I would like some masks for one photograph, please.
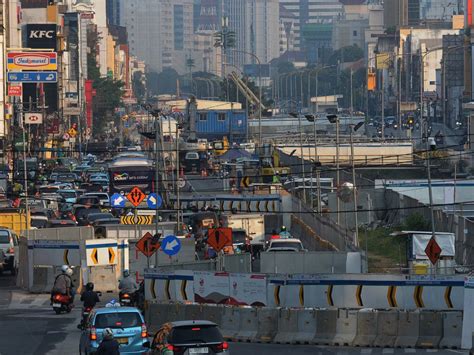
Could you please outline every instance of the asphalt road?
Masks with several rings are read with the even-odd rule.
[[[79,322],[81,309],[79,302],[70,314],[56,315],[49,304],[49,295],[43,294],[29,294],[15,287],[13,277],[3,274],[0,278],[0,355],[16,355],[20,354],[51,355],[78,354],[80,332],[76,326]],[[410,354],[468,354],[468,352],[453,350],[430,350],[339,348],[289,345],[279,345],[236,343],[230,343],[230,354],[289,355],[310,354],[315,355],[352,355],[359,354],[363,355]],[[108,294],[103,296],[103,301],[114,296]]]

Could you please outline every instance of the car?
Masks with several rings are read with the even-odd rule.
[[[75,220],[80,226],[84,226],[88,225],[87,220],[88,215],[94,213],[101,213],[101,212],[100,208],[93,206],[78,205],[74,205],[72,211],[71,211],[74,216]]]
[[[104,191],[107,192],[109,187],[109,180],[102,177],[97,177],[89,179],[89,182],[93,185],[98,185],[102,188],[101,189],[100,191]]]
[[[0,250],[3,252],[5,260],[4,263],[4,270],[10,270],[11,274],[15,274],[17,268],[15,262],[15,251],[19,252],[18,251],[18,236],[11,230],[7,228],[0,228]]]
[[[302,242],[298,239],[294,238],[281,238],[279,239],[274,239],[269,242],[269,246],[268,247],[267,252],[275,252],[284,251],[301,252],[306,251],[306,250],[303,246]]]
[[[57,193],[58,194],[61,196],[62,196],[66,203],[75,204],[77,200],[77,194],[76,190],[70,189],[60,189],[62,190],[58,190]]]
[[[74,221],[72,220],[68,220],[62,219],[60,220],[54,219],[49,221],[47,225],[48,228],[60,228],[73,227],[77,227],[78,224]]]
[[[189,321],[178,321],[170,323],[172,327],[167,339],[169,349],[172,350],[174,355],[203,354],[229,354],[229,347],[228,343],[224,341],[223,337],[217,325],[213,322],[202,320],[191,320]],[[158,355],[160,351],[156,350],[158,344],[155,342],[156,334],[150,348],[152,349],[151,354]]]
[[[87,224],[91,225],[97,220],[112,219],[115,217],[110,213],[103,212],[105,213],[99,212],[101,213],[92,213],[88,214],[87,219],[86,217]]]
[[[103,338],[103,331],[106,327],[112,329],[115,338],[120,345],[119,349],[121,353],[132,354],[141,354],[148,353],[150,344],[148,340],[148,334],[144,319],[140,311],[134,307],[121,307],[114,304],[108,304],[106,307],[96,308],[92,310],[86,321],[84,329],[81,334],[79,348],[79,354],[91,354],[96,352]]]
[[[97,197],[99,198],[99,202],[101,206],[109,206],[110,204],[110,198],[108,193],[104,192],[88,192],[83,195],[84,196],[90,196]]]
[[[88,205],[99,206],[100,204],[100,200],[97,196],[93,196],[89,195],[88,196],[84,195],[77,198],[76,203],[82,205]]]

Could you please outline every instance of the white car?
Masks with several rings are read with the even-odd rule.
[[[4,262],[1,264],[4,265],[4,269],[10,271],[12,275],[15,275],[17,266],[16,264],[15,255],[18,251],[18,237],[12,230],[5,228],[0,228],[0,249],[4,255]]]
[[[294,238],[282,238],[278,239],[274,239],[270,240],[268,248],[266,251],[269,252],[289,251],[294,252],[303,252],[307,251],[303,246],[302,242],[298,239]]]

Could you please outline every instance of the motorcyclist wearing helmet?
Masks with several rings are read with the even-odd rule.
[[[108,328],[105,328],[103,332],[103,339],[99,346],[97,351],[96,354],[99,355],[120,355],[119,347],[119,343],[114,339],[114,335],[112,329]]]
[[[138,289],[139,288],[135,280],[130,274],[129,270],[125,269],[123,272],[123,278],[124,279],[120,280],[119,287],[121,293],[125,293],[134,294]]]
[[[90,282],[86,284],[85,290],[81,295],[81,300],[83,303],[84,308],[91,308],[95,307],[96,304],[100,302],[99,296],[98,293],[94,291],[94,283]]]
[[[56,277],[51,293],[51,301],[54,294],[58,294],[57,293],[71,297],[71,301],[73,301],[74,294],[72,278],[73,272],[71,268],[67,265],[63,265],[61,268],[61,274]]]
[[[284,225],[283,227],[282,225],[281,230],[279,234],[280,238],[284,239],[289,238],[291,237],[290,233],[289,233]]]

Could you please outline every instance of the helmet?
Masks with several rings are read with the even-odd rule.
[[[61,268],[62,273],[66,273],[69,268],[69,266],[67,265],[63,265]]]
[[[111,328],[105,328],[103,331],[103,337],[109,339],[113,338],[114,336],[113,332]]]
[[[65,275],[72,276],[73,274],[73,270],[70,268],[68,268],[65,273],[67,274]]]
[[[282,226],[281,229],[281,231],[286,231],[286,227],[284,226]]]
[[[130,276],[130,273],[128,269],[124,269],[126,270],[123,270],[123,276],[126,277]]]
[[[88,282],[86,285],[86,290],[91,291],[93,291],[94,287],[94,284],[92,282]]]

